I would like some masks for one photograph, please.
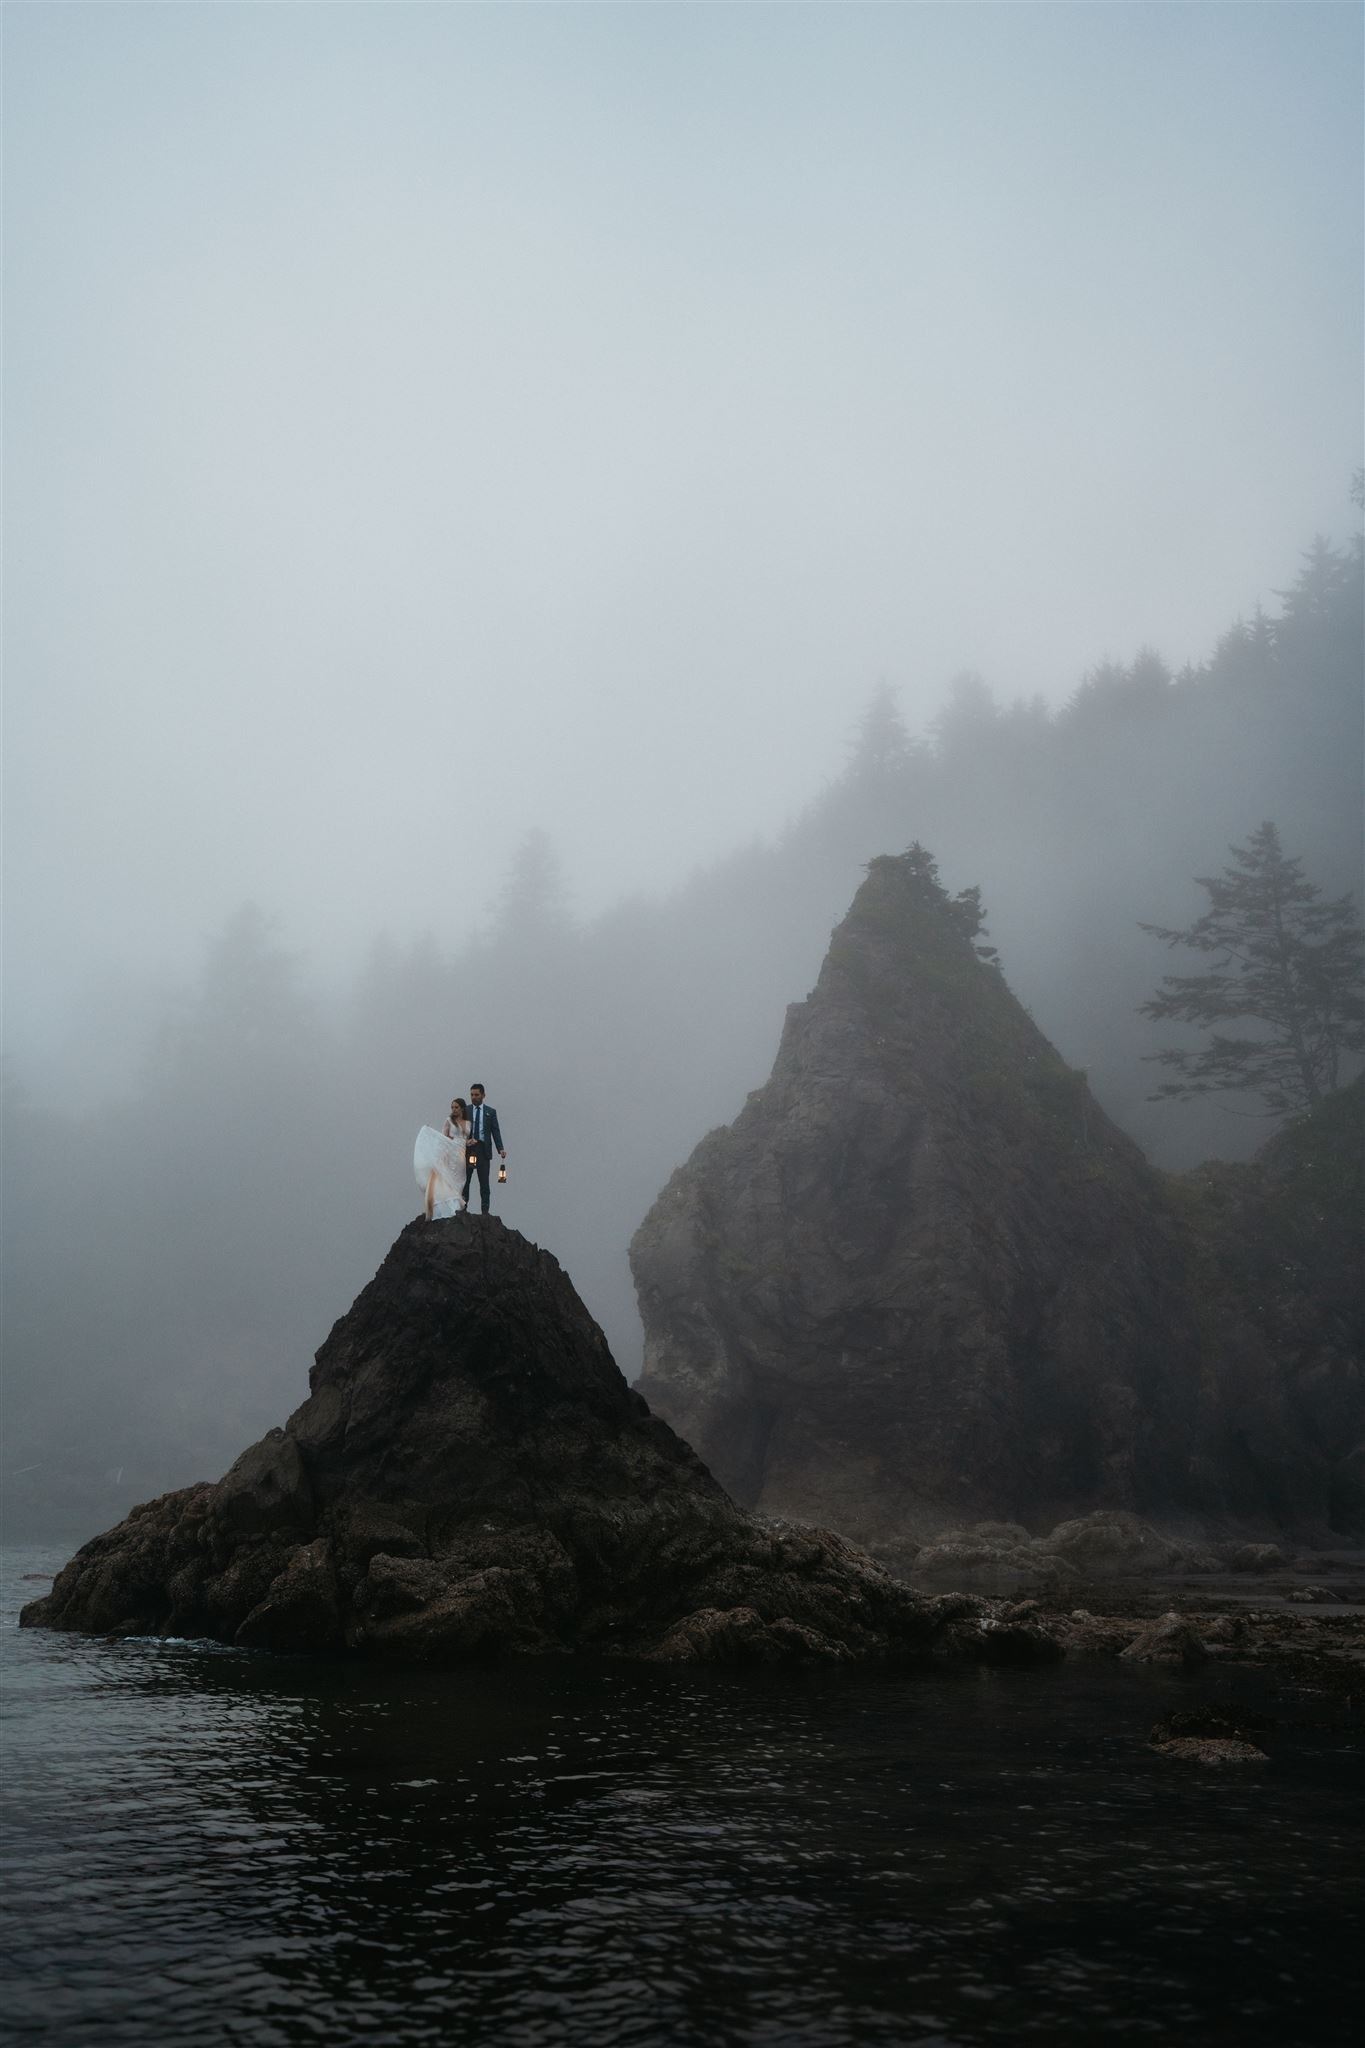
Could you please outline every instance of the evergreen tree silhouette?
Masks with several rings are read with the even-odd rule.
[[[1205,914],[1185,929],[1140,926],[1168,946],[1188,948],[1211,956],[1215,964],[1202,975],[1166,975],[1158,993],[1139,1008],[1155,1021],[1182,1021],[1211,1029],[1210,1041],[1199,1049],[1172,1048],[1147,1056],[1174,1072],[1151,1099],[1186,1098],[1225,1090],[1260,1094],[1270,1115],[1304,1114],[1336,1087],[1342,1058],[1365,1051],[1365,941],[1349,895],[1328,901],[1304,873],[1302,861],[1285,855],[1275,825],[1267,820],[1244,847],[1232,846],[1233,862],[1219,877],[1196,877],[1211,900]],[[1229,1023],[1256,1027],[1233,1035],[1215,1028]]]

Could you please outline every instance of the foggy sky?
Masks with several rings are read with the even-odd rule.
[[[253,897],[323,972],[341,972],[380,929],[457,941],[487,916],[513,848],[531,825],[551,833],[583,916],[773,830],[842,766],[851,723],[878,677],[893,683],[912,728],[932,717],[955,670],[977,668],[1000,694],[1067,698],[1089,666],[1151,642],[1178,668],[1282,584],[1311,532],[1341,533],[1361,438],[1361,11],[1353,6],[5,6],[5,1037],[22,1072],[63,1085],[122,988],[192,968],[202,939]]]

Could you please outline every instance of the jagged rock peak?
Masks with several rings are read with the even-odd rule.
[[[735,1506],[693,1453],[624,1382],[597,1327],[554,1259],[492,1218],[411,1224],[317,1354],[308,1398],[287,1423],[244,1452],[224,1478],[149,1502],[79,1552],[47,1597],[24,1610],[26,1625],[199,1636],[272,1649],[352,1650],[396,1658],[448,1661],[500,1651],[604,1650],[651,1656],[844,1659],[902,1656],[930,1642],[939,1613],[836,1536],[761,1524]]]
[[[1257,1458],[1248,1450],[1211,1466],[1197,1455],[1199,1337],[1186,1247],[1161,1181],[1040,1032],[975,942],[981,912],[975,891],[950,899],[922,847],[874,861],[831,945],[812,996],[789,1009],[773,1073],[729,1128],[712,1132],[666,1186],[630,1248],[646,1335],[642,1390],[741,1501],[814,1519],[890,1554],[948,1525],[994,1515],[1040,1528],[1095,1508],[1254,1514],[1263,1507]]]

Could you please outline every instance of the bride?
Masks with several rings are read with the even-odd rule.
[[[414,1169],[418,1187],[423,1190],[426,1220],[463,1214],[467,1207],[462,1193],[466,1174],[466,1143],[471,1131],[468,1107],[463,1098],[457,1097],[451,1101],[450,1113],[439,1132],[430,1126],[423,1126],[417,1137],[414,1150]]]

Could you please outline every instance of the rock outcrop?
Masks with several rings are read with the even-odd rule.
[[[1236,1569],[1260,1569],[1254,1562],[1238,1567],[1231,1560],[1255,1552],[1283,1566],[1287,1561],[1276,1546],[1234,1544],[1219,1549],[1172,1540],[1130,1512],[1105,1510],[1066,1521],[1046,1534],[1032,1535],[1020,1524],[987,1521],[940,1532],[913,1555],[906,1547],[897,1564],[914,1585],[937,1590],[952,1588],[998,1592],[1027,1589],[1060,1592],[1084,1584],[1206,1575]]]
[[[1322,1456],[1298,1424],[1264,1335],[1229,1306],[1216,1329],[1208,1316],[1207,1265],[1171,1192],[1040,1033],[973,940],[979,916],[973,896],[949,900],[924,850],[876,860],[831,945],[813,995],[789,1010],[773,1073],[729,1128],[713,1132],[669,1181],[630,1248],[646,1335],[642,1390],[742,1503],[818,1521],[903,1562],[925,1537],[989,1517],[1037,1531],[1096,1510],[1127,1510],[1190,1528],[1215,1521],[1248,1534],[1327,1525],[1330,1488]],[[1057,1534],[1058,1564],[1084,1563]]]
[[[275,1650],[351,1650],[403,1660],[453,1661],[507,1651],[592,1650],[679,1659],[820,1660],[898,1659],[928,1648],[944,1623],[942,1604],[917,1596],[845,1541],[817,1530],[765,1525],[736,1507],[691,1451],[624,1382],[598,1329],[554,1259],[491,1218],[411,1224],[316,1356],[309,1398],[287,1423],[244,1452],[224,1478],[152,1500],[78,1553],[46,1597],[24,1609],[25,1625],[126,1633],[196,1635]]]

